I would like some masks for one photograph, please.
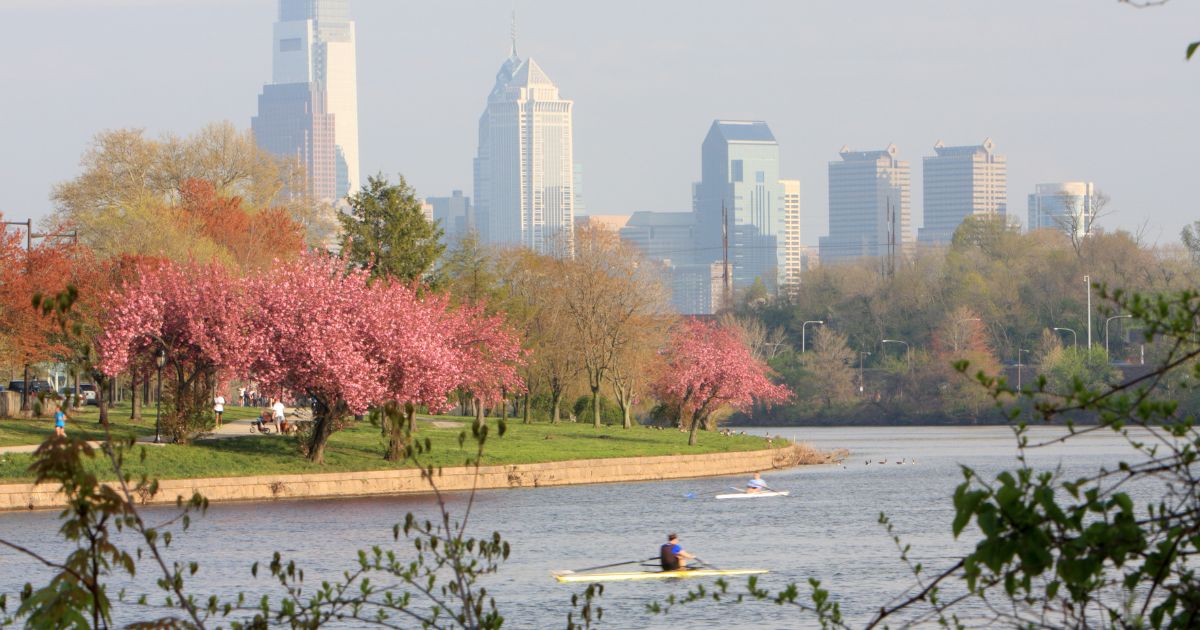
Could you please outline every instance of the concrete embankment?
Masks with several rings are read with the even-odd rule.
[[[444,468],[434,480],[441,491],[530,487],[657,480],[730,475],[809,464],[829,463],[838,459],[841,453],[823,453],[804,445],[790,445],[757,451],[665,456],[578,460],[529,464],[483,466],[477,470],[468,467]],[[427,493],[430,485],[416,468],[337,473],[161,480],[156,495],[138,497],[143,504],[174,504],[179,497],[186,501],[197,491],[211,502],[226,501],[343,497]],[[2,484],[0,488],[0,510],[17,510],[61,507],[64,503],[59,488],[46,484]]]

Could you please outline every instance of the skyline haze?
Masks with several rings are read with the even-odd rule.
[[[534,56],[575,104],[575,161],[585,167],[588,211],[599,214],[691,208],[691,184],[700,177],[699,149],[708,125],[716,118],[765,120],[779,141],[783,176],[801,181],[802,242],[811,245],[828,232],[827,163],[838,158],[838,147],[879,148],[895,142],[902,158],[913,163],[913,226],[924,225],[918,158],[932,154],[935,141],[962,146],[990,136],[1008,159],[1010,209],[1043,182],[1087,180],[1111,197],[1111,214],[1098,220],[1100,228],[1136,230],[1147,220],[1147,242],[1177,243],[1180,228],[1200,215],[1190,195],[1194,110],[1200,99],[1200,64],[1183,62],[1183,51],[1200,19],[1200,5],[1177,2],[1145,10],[1085,0],[1057,3],[1021,1],[998,6],[945,2],[804,4],[766,3],[730,12],[717,2],[638,4],[622,1],[593,7],[543,2],[406,4],[355,0],[350,14],[357,23],[361,173],[404,174],[422,196],[444,196],[471,186],[478,118],[497,63],[508,52],[510,14],[515,5],[521,56]],[[271,78],[271,30],[278,4],[274,0],[152,3],[130,0],[75,2],[0,2],[11,31],[0,39],[1,79],[19,97],[6,103],[0,138],[7,147],[1,166],[11,184],[0,190],[0,209],[9,220],[47,215],[51,186],[78,174],[78,162],[92,136],[106,128],[145,127],[148,135],[188,133],[220,119],[247,129],[262,84]]]

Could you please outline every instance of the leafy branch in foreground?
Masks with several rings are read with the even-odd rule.
[[[1194,416],[1180,412],[1180,398],[1196,395],[1200,372],[1200,292],[1187,291],[1149,296],[1100,288],[1102,296],[1142,325],[1148,341],[1166,349],[1153,370],[1116,385],[1090,386],[1077,379],[1063,388],[1050,388],[1042,377],[1035,386],[1017,390],[1002,379],[978,372],[975,376],[1011,419],[1018,449],[1017,466],[989,480],[964,465],[964,480],[954,492],[953,536],[962,537],[972,524],[979,537],[970,552],[929,578],[924,566],[909,559],[910,548],[899,539],[885,515],[879,519],[893,538],[916,583],[892,602],[877,609],[863,625],[869,629],[893,622],[905,628],[934,621],[946,628],[980,624],[1021,627],[1185,629],[1200,626],[1200,582],[1189,561],[1200,552],[1200,479],[1194,468],[1200,453],[1200,437]],[[1131,449],[1129,458],[1086,475],[1070,478],[1062,469],[1040,470],[1028,464],[1028,452],[1102,431],[1120,435]],[[702,587],[650,608],[661,613],[673,605],[710,597],[775,601],[815,615],[823,628],[850,628],[841,610],[817,580],[810,580],[811,602],[800,601],[796,583],[775,594],[762,589],[751,578],[744,591],[731,591],[724,581],[710,593]],[[1066,434],[1039,441],[1031,434],[1021,405],[1023,401],[1042,422],[1061,421]],[[1139,506],[1130,490],[1155,497]],[[957,614],[967,601],[973,605],[965,618]],[[967,375],[970,366],[962,361],[955,368]]]

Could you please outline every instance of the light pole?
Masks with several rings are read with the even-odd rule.
[[[806,329],[807,325],[812,324],[823,325],[825,321],[821,320],[809,320],[802,323],[802,354],[806,352]]]
[[[156,355],[155,359],[157,367],[157,386],[156,409],[156,426],[155,443],[160,443],[161,411],[161,379],[162,369],[165,364],[166,358],[164,350],[159,349]]]
[[[894,343],[903,344],[906,349],[906,356],[908,364],[910,374],[912,370],[911,353],[911,349],[910,345],[906,342],[901,340],[883,339],[881,341],[882,344],[890,343]]]
[[[860,358],[860,396],[864,391],[864,379],[863,364],[863,360],[865,356],[870,356],[871,352],[861,351],[859,352]]]
[[[959,351],[958,344],[958,324],[969,321],[982,321],[982,319],[978,317],[968,318],[960,319],[955,322],[954,340],[955,352]]]
[[[1090,350],[1092,343],[1092,328],[1091,305],[1091,290],[1090,275],[1085,275],[1084,278],[1087,289],[1087,348]]]
[[[1073,345],[1076,350],[1078,345],[1077,342],[1077,334],[1075,330],[1070,328],[1056,327],[1053,330],[1061,332],[1061,331],[1065,331],[1070,332],[1073,336]]]
[[[1109,325],[1112,320],[1116,319],[1131,318],[1131,315],[1118,315],[1107,318],[1105,324],[1105,348],[1106,356],[1111,364],[1111,357],[1108,357],[1109,351]]]
[[[1017,388],[1019,392],[1022,388],[1022,372],[1021,353],[1030,353],[1030,351],[1026,349],[1018,349],[1018,358],[1017,362],[1018,374],[1018,384]]]

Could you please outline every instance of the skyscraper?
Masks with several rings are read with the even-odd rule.
[[[443,233],[442,243],[453,247],[463,237],[475,229],[474,211],[469,197],[464,196],[461,190],[453,190],[450,197],[432,197],[425,199],[432,207],[432,219],[438,221]]]
[[[800,182],[796,180],[781,180],[785,229],[783,246],[784,262],[781,278],[782,285],[789,290],[793,290],[799,286],[802,268],[802,255],[804,248],[801,242],[800,205]]]
[[[897,147],[893,144],[883,150],[855,152],[844,146],[840,151],[841,161],[829,162],[829,235],[819,239],[819,257],[822,264],[834,264],[864,257],[879,257],[891,254],[899,255],[911,244],[910,219],[910,163],[897,158]]]
[[[251,125],[257,144],[263,149],[275,155],[293,158],[305,168],[308,188],[306,192],[315,199],[330,201],[337,198],[337,169],[334,116],[326,111],[325,94],[312,83],[267,84],[258,99],[258,115],[252,118]],[[293,194],[301,191],[288,191]]]
[[[572,101],[561,98],[558,88],[532,58],[523,60],[518,57],[514,38],[510,56],[501,66],[479,123],[479,139],[477,156],[474,161],[475,206],[481,234],[487,242],[528,247],[540,253],[570,254],[573,250],[575,201],[572,125]]]
[[[1061,182],[1057,183],[1038,184],[1035,188],[1035,193],[1028,195],[1028,231],[1049,228],[1060,230],[1072,237],[1078,239],[1090,234],[1099,208],[1098,197],[1093,182]]]
[[[940,140],[934,146],[936,155],[923,157],[924,223],[919,232],[918,241],[924,244],[948,244],[959,226],[967,216],[998,216],[1003,219],[1006,214],[1007,190],[1007,174],[1006,157],[994,153],[994,142],[988,137],[980,145],[972,146],[946,147]]]
[[[334,202],[357,190],[360,181],[358,146],[355,29],[349,14],[349,0],[279,0],[279,18],[273,28],[272,83],[264,88],[258,116],[253,119],[252,126],[259,143],[266,150],[287,157],[303,155],[303,150],[299,143],[306,135],[295,131],[309,123],[306,102],[320,102],[325,114],[332,116],[334,170],[331,181],[316,181],[331,176],[325,173],[309,172],[309,192],[321,199]],[[275,90],[269,88],[293,85],[306,86]],[[289,130],[286,135],[271,136],[281,130]],[[326,190],[334,190],[333,197],[326,196]]]
[[[785,230],[784,194],[779,175],[779,146],[767,124],[761,121],[715,120],[702,145],[701,181],[694,187],[694,202],[698,232],[696,263],[707,264],[723,260],[723,217],[727,217],[729,256],[734,290],[750,286],[759,277],[773,290],[779,285],[785,266],[784,238]]]

